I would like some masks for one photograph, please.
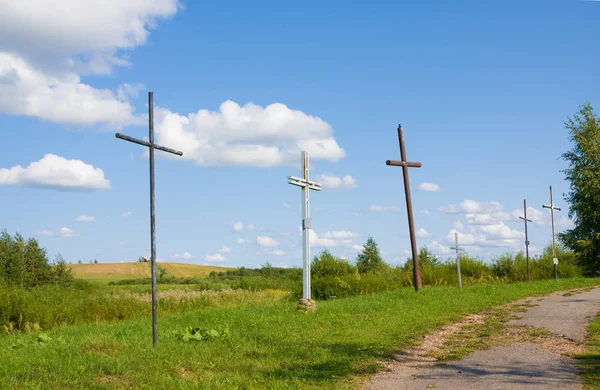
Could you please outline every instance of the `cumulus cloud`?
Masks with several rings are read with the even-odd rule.
[[[349,239],[356,238],[360,236],[358,233],[346,231],[330,231],[323,234],[324,239],[325,238],[340,239]]]
[[[232,230],[235,232],[241,232],[244,230],[244,226],[242,222],[238,221],[236,222],[232,222]]]
[[[270,252],[269,253],[276,256],[282,256],[286,255],[286,252],[282,250],[274,250]]]
[[[339,189],[346,188],[346,189],[358,187],[358,183],[352,176],[348,175],[341,177],[326,174],[322,174],[317,177],[317,182],[321,183],[323,188],[335,189]]]
[[[355,252],[358,253],[362,253],[364,250],[364,246],[360,245],[352,245],[351,249]]]
[[[226,260],[226,258],[222,255],[218,253],[216,253],[212,255],[206,255],[204,259],[204,261],[211,262],[222,262]]]
[[[240,238],[239,238],[236,240],[237,244],[242,245],[250,243],[248,242],[250,241]]]
[[[284,165],[297,164],[301,150],[307,151],[313,160],[326,160],[334,162],[344,157],[345,153],[334,138],[331,126],[320,118],[309,115],[301,111],[291,109],[280,103],[274,103],[264,107],[249,103],[243,106],[233,101],[227,101],[221,104],[218,111],[201,110],[184,116],[162,108],[156,110],[156,128],[158,142],[183,151],[183,158],[193,160],[196,164],[204,166],[238,166],[271,167]]]
[[[10,185],[47,188],[61,190],[102,190],[111,188],[111,184],[109,180],[105,179],[103,170],[87,164],[80,160],[68,160],[62,157],[52,154],[46,154],[41,160],[31,163],[24,169],[20,164],[11,168],[0,168],[0,185]]]
[[[252,224],[249,224],[248,226],[248,230],[251,231],[264,231],[264,227]]]
[[[44,230],[38,232],[38,235],[52,237],[58,237],[67,239],[72,238],[79,236],[79,233],[71,229],[66,227],[62,227],[59,231],[55,233],[50,231]]]
[[[309,239],[311,247],[319,247],[330,248],[343,246],[347,247],[351,247],[352,243],[352,239],[360,236],[356,233],[345,231],[335,231],[327,232],[322,235],[317,234],[313,229],[308,229]],[[299,235],[302,235],[302,228],[301,226],[298,227]]]
[[[192,259],[193,257],[189,252],[185,252],[181,254],[179,254],[177,253],[170,256],[171,259]]]
[[[232,249],[228,247],[225,245],[217,252],[222,253],[228,253],[232,252]]]
[[[431,192],[436,192],[440,191],[440,187],[437,184],[425,182],[419,185],[418,189],[422,191]]]
[[[491,213],[501,211],[503,210],[503,206],[498,202],[493,201],[491,202],[479,202],[472,200],[465,200],[459,204],[449,205],[440,207],[439,211],[450,214],[472,214]]]
[[[96,220],[96,218],[92,216],[82,215],[78,216],[74,219],[74,220],[78,222],[95,222]]]
[[[372,212],[397,212],[402,211],[400,207],[394,205],[390,206],[383,206],[374,204],[370,206],[368,210]]]
[[[261,246],[267,247],[276,246],[280,244],[277,241],[270,237],[266,236],[260,236],[256,238],[256,243]]]
[[[146,43],[150,27],[156,25],[157,20],[173,16],[178,10],[178,0],[158,0],[150,2],[127,2],[115,0],[89,0],[83,8],[78,0],[62,0],[32,4],[27,1],[13,2],[0,13],[0,81],[3,91],[0,101],[0,112],[11,114],[31,116],[55,122],[80,125],[93,125],[102,122],[116,128],[129,124],[141,123],[141,118],[135,115],[133,106],[125,100],[135,95],[137,84],[126,84],[121,86],[116,94],[107,89],[97,89],[81,82],[81,76],[91,74],[110,74],[114,66],[130,66],[127,58],[121,53]],[[47,17],[55,14],[62,17]]]
[[[125,212],[121,215],[125,218],[128,218],[132,216],[132,212],[128,211],[126,212]]]
[[[416,232],[416,236],[420,238],[425,238],[430,236],[429,232],[425,229],[424,228],[421,228]]]

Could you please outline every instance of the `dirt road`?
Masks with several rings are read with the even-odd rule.
[[[521,318],[509,320],[499,332],[502,336],[511,335],[505,345],[499,345],[489,349],[477,351],[458,361],[451,361],[441,365],[432,358],[427,358],[428,352],[438,344],[443,343],[448,334],[459,332],[460,326],[451,326],[435,335],[427,336],[420,345],[398,356],[397,361],[390,365],[388,371],[377,375],[363,388],[367,390],[402,389],[410,390],[415,389],[563,389],[568,390],[581,388],[576,368],[568,353],[581,352],[586,333],[586,325],[600,310],[600,287],[585,291],[579,291],[575,294],[560,292],[551,294],[539,300],[524,300],[518,303],[529,301],[534,303],[525,306],[526,311],[516,313]],[[540,337],[518,337],[531,334],[538,328],[542,328]],[[468,321],[478,321],[475,316]]]

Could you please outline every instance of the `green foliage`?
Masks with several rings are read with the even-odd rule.
[[[317,256],[315,256],[311,265],[311,276],[315,278],[331,276],[342,276],[356,273],[357,269],[346,260],[333,256],[328,250],[324,250]]]
[[[569,163],[569,167],[561,172],[566,174],[566,179],[570,184],[570,191],[564,198],[570,203],[569,216],[573,219],[575,227],[557,235],[561,242],[576,253],[586,275],[600,275],[600,125],[600,119],[595,116],[592,106],[588,103],[580,107],[579,112],[575,114],[574,119],[569,118],[564,125],[569,131],[569,139],[574,144],[572,149],[561,156]]]
[[[380,272],[389,269],[389,267],[383,260],[379,252],[378,245],[370,235],[367,240],[363,250],[357,257],[356,263],[359,273],[362,274],[370,272]]]
[[[41,248],[36,240],[32,238],[26,240],[18,233],[13,237],[4,230],[0,234],[0,285],[29,287],[46,284],[55,283],[65,283],[72,280],[72,274],[61,257],[56,258],[58,267],[53,267],[48,261],[45,249]]]

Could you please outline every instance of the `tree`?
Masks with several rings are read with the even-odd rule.
[[[379,250],[377,244],[371,236],[369,236],[362,252],[357,256],[357,260],[356,262],[359,273],[364,273],[384,270],[388,268],[388,265],[384,262],[379,253]]]
[[[576,253],[578,260],[586,275],[600,275],[600,130],[599,125],[600,119],[595,116],[592,106],[588,103],[581,106],[579,112],[575,114],[574,119],[569,118],[565,123],[565,127],[569,130],[569,140],[575,144],[571,150],[563,154],[562,158],[569,163],[569,168],[562,170],[570,184],[570,191],[565,195],[565,199],[570,205],[568,216],[574,221],[574,228],[558,234],[559,240],[568,248]]]

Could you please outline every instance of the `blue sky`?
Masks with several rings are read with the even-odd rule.
[[[600,91],[597,75],[600,3],[580,1],[531,1],[327,2],[157,1],[147,4],[124,1],[92,1],[84,8],[75,0],[59,0],[53,7],[0,0],[0,49],[0,198],[0,227],[38,239],[52,257],[59,252],[69,261],[128,262],[149,254],[148,162],[143,148],[114,138],[117,131],[136,137],[147,137],[147,92],[154,91],[157,141],[184,151],[184,158],[173,158],[157,152],[156,175],[157,248],[159,260],[231,266],[301,265],[300,190],[285,183],[287,175],[300,175],[300,149],[308,149],[311,157],[311,177],[324,183],[324,191],[312,194],[313,255],[326,248],[353,261],[369,234],[375,238],[389,263],[405,262],[410,250],[401,168],[386,167],[385,159],[399,159],[396,128],[403,124],[409,160],[423,162],[423,168],[410,170],[418,243],[447,258],[455,230],[468,253],[488,259],[496,254],[524,249],[523,224],[518,218],[525,197],[530,205],[530,242],[539,251],[551,241],[549,211],[540,207],[549,201],[549,184],[554,188],[558,232],[570,226],[562,194],[568,190],[560,154],[570,148],[564,123],[584,102],[599,103]]]

